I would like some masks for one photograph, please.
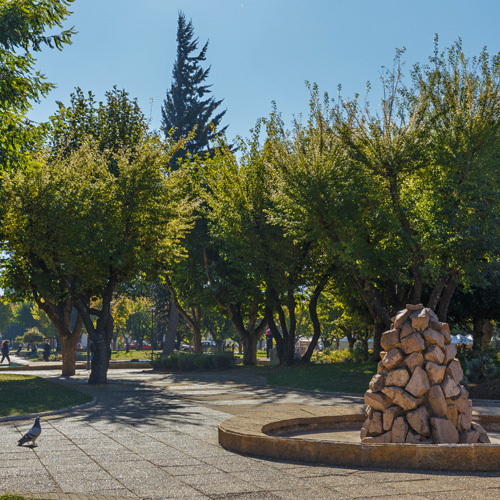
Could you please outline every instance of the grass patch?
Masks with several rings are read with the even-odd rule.
[[[21,495],[12,494],[8,494],[6,495],[2,495],[0,496],[0,500],[37,500],[37,499],[30,497],[28,499],[25,497]]]
[[[68,408],[86,403],[92,400],[91,396],[70,388],[57,384],[53,383],[41,378],[33,376],[9,374],[0,374],[0,416],[9,416],[42,412]]]
[[[367,362],[365,363],[344,363],[297,365],[291,367],[281,366],[276,367],[262,366],[249,367],[237,366],[233,370],[246,373],[263,376],[269,385],[301,389],[322,392],[335,392],[363,394],[368,388],[369,381],[376,372],[378,363]]]

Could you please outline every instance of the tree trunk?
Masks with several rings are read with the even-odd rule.
[[[75,375],[76,363],[76,346],[81,333],[82,324],[83,324],[82,316],[78,314],[72,331],[71,329],[71,315],[73,308],[73,300],[69,297],[56,304],[48,300],[42,298],[34,291],[35,300],[37,304],[47,315],[55,327],[59,335],[61,345],[63,369],[62,370],[62,376],[71,376]]]
[[[455,279],[451,276],[448,280],[446,287],[440,301],[439,302],[439,306],[437,314],[441,322],[446,322],[448,309],[452,297],[456,287]]]
[[[478,355],[481,351],[481,341],[483,334],[482,330],[484,321],[483,318],[477,317],[473,319],[473,333],[472,331],[473,339],[473,343],[472,350],[475,355]]]
[[[313,326],[313,335],[310,343],[307,350],[302,358],[302,362],[307,363],[309,362],[319,340],[321,333],[321,325],[318,317],[317,310],[317,303],[322,291],[326,285],[328,281],[328,277],[324,277],[321,281],[317,286],[314,291],[311,297],[308,308],[310,316]]]
[[[370,314],[374,321],[373,340],[374,340],[373,357],[374,362],[380,360],[381,345],[380,345],[382,333],[390,328],[391,320],[382,294],[369,282],[362,282],[361,280],[354,278],[354,283],[368,307]]]
[[[195,322],[192,327],[193,339],[194,352],[197,353],[202,353],[203,351],[201,341],[201,326],[200,322]]]
[[[438,280],[435,285],[433,289],[430,297],[428,303],[428,307],[433,310],[435,310],[438,304],[441,297],[441,295],[446,284],[446,277],[441,276]]]
[[[88,383],[94,385],[107,383],[107,373],[109,366],[109,362],[111,355],[111,351],[109,345],[103,337],[100,335],[96,342],[92,342],[91,347],[91,371]]]
[[[78,342],[79,336],[66,336],[60,335],[61,348],[62,360],[62,376],[69,377],[75,375],[76,369],[76,347]]]
[[[487,347],[490,343],[493,337],[494,331],[494,326],[490,319],[489,321],[488,319],[484,320],[482,328],[481,347],[482,348],[483,348]]]
[[[170,301],[170,308],[167,328],[165,336],[164,345],[162,353],[162,357],[168,357],[173,351],[175,346],[176,336],[180,315],[180,313],[178,309],[175,305],[173,301]]]
[[[293,291],[289,290],[287,293],[288,313],[290,326],[289,328],[287,342],[287,349],[286,364],[291,367],[295,361],[296,330],[297,325],[296,318],[295,310],[296,304],[294,296]]]
[[[255,335],[247,334],[244,335],[242,340],[243,342],[243,364],[247,366],[250,365],[257,365],[257,356],[256,351],[258,338]]]

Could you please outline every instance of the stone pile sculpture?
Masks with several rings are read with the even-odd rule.
[[[368,419],[364,422],[361,432],[361,443],[410,443],[415,444],[436,443],[490,443],[487,434],[480,425],[472,421],[472,404],[467,391],[460,383],[463,377],[463,372],[459,361],[455,358],[457,351],[455,345],[451,343],[450,329],[447,323],[441,323],[435,313],[421,304],[415,305],[409,304],[392,319],[392,329],[382,334],[381,345],[383,349],[377,371],[369,383],[369,390],[364,393]]]

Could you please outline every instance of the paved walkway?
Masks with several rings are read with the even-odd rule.
[[[447,500],[500,499],[500,473],[482,473],[420,472],[342,468],[256,458],[231,453],[218,446],[217,431],[218,424],[232,415],[247,412],[263,404],[303,403],[317,405],[361,404],[361,397],[311,393],[268,388],[259,377],[245,378],[225,374],[163,375],[135,370],[111,370],[107,386],[93,387],[86,385],[87,372],[83,371],[69,381],[62,381],[50,371],[36,373],[80,389],[97,397],[97,405],[74,413],[42,418],[43,431],[36,448],[18,447],[17,440],[31,425],[32,421],[13,421],[0,424],[0,493],[13,492],[45,499],[135,498],[273,500],[283,499],[298,500],[344,499]],[[499,412],[498,406],[476,407],[478,411]]]

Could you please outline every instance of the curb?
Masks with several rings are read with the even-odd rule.
[[[316,440],[311,438],[287,436],[289,432],[309,430],[314,431],[330,429],[360,429],[365,417],[360,407],[356,413],[351,407],[339,406],[322,407],[307,405],[298,405],[294,408],[276,409],[262,409],[251,414],[233,417],[222,422],[219,426],[218,440],[220,445],[227,450],[247,455],[264,457],[279,460],[288,460],[347,467],[387,468],[417,470],[484,471],[498,471],[498,461],[500,457],[500,444],[449,444],[369,443],[327,440]],[[475,420],[485,426],[486,430],[498,428],[500,424],[500,415],[478,415]]]
[[[90,402],[86,403],[69,408],[36,413],[19,415],[8,416],[4,417],[0,417],[0,422],[6,422],[11,421],[24,420],[33,418],[53,415],[57,415],[71,412],[77,410],[85,409],[95,405],[97,401],[96,396]]]

